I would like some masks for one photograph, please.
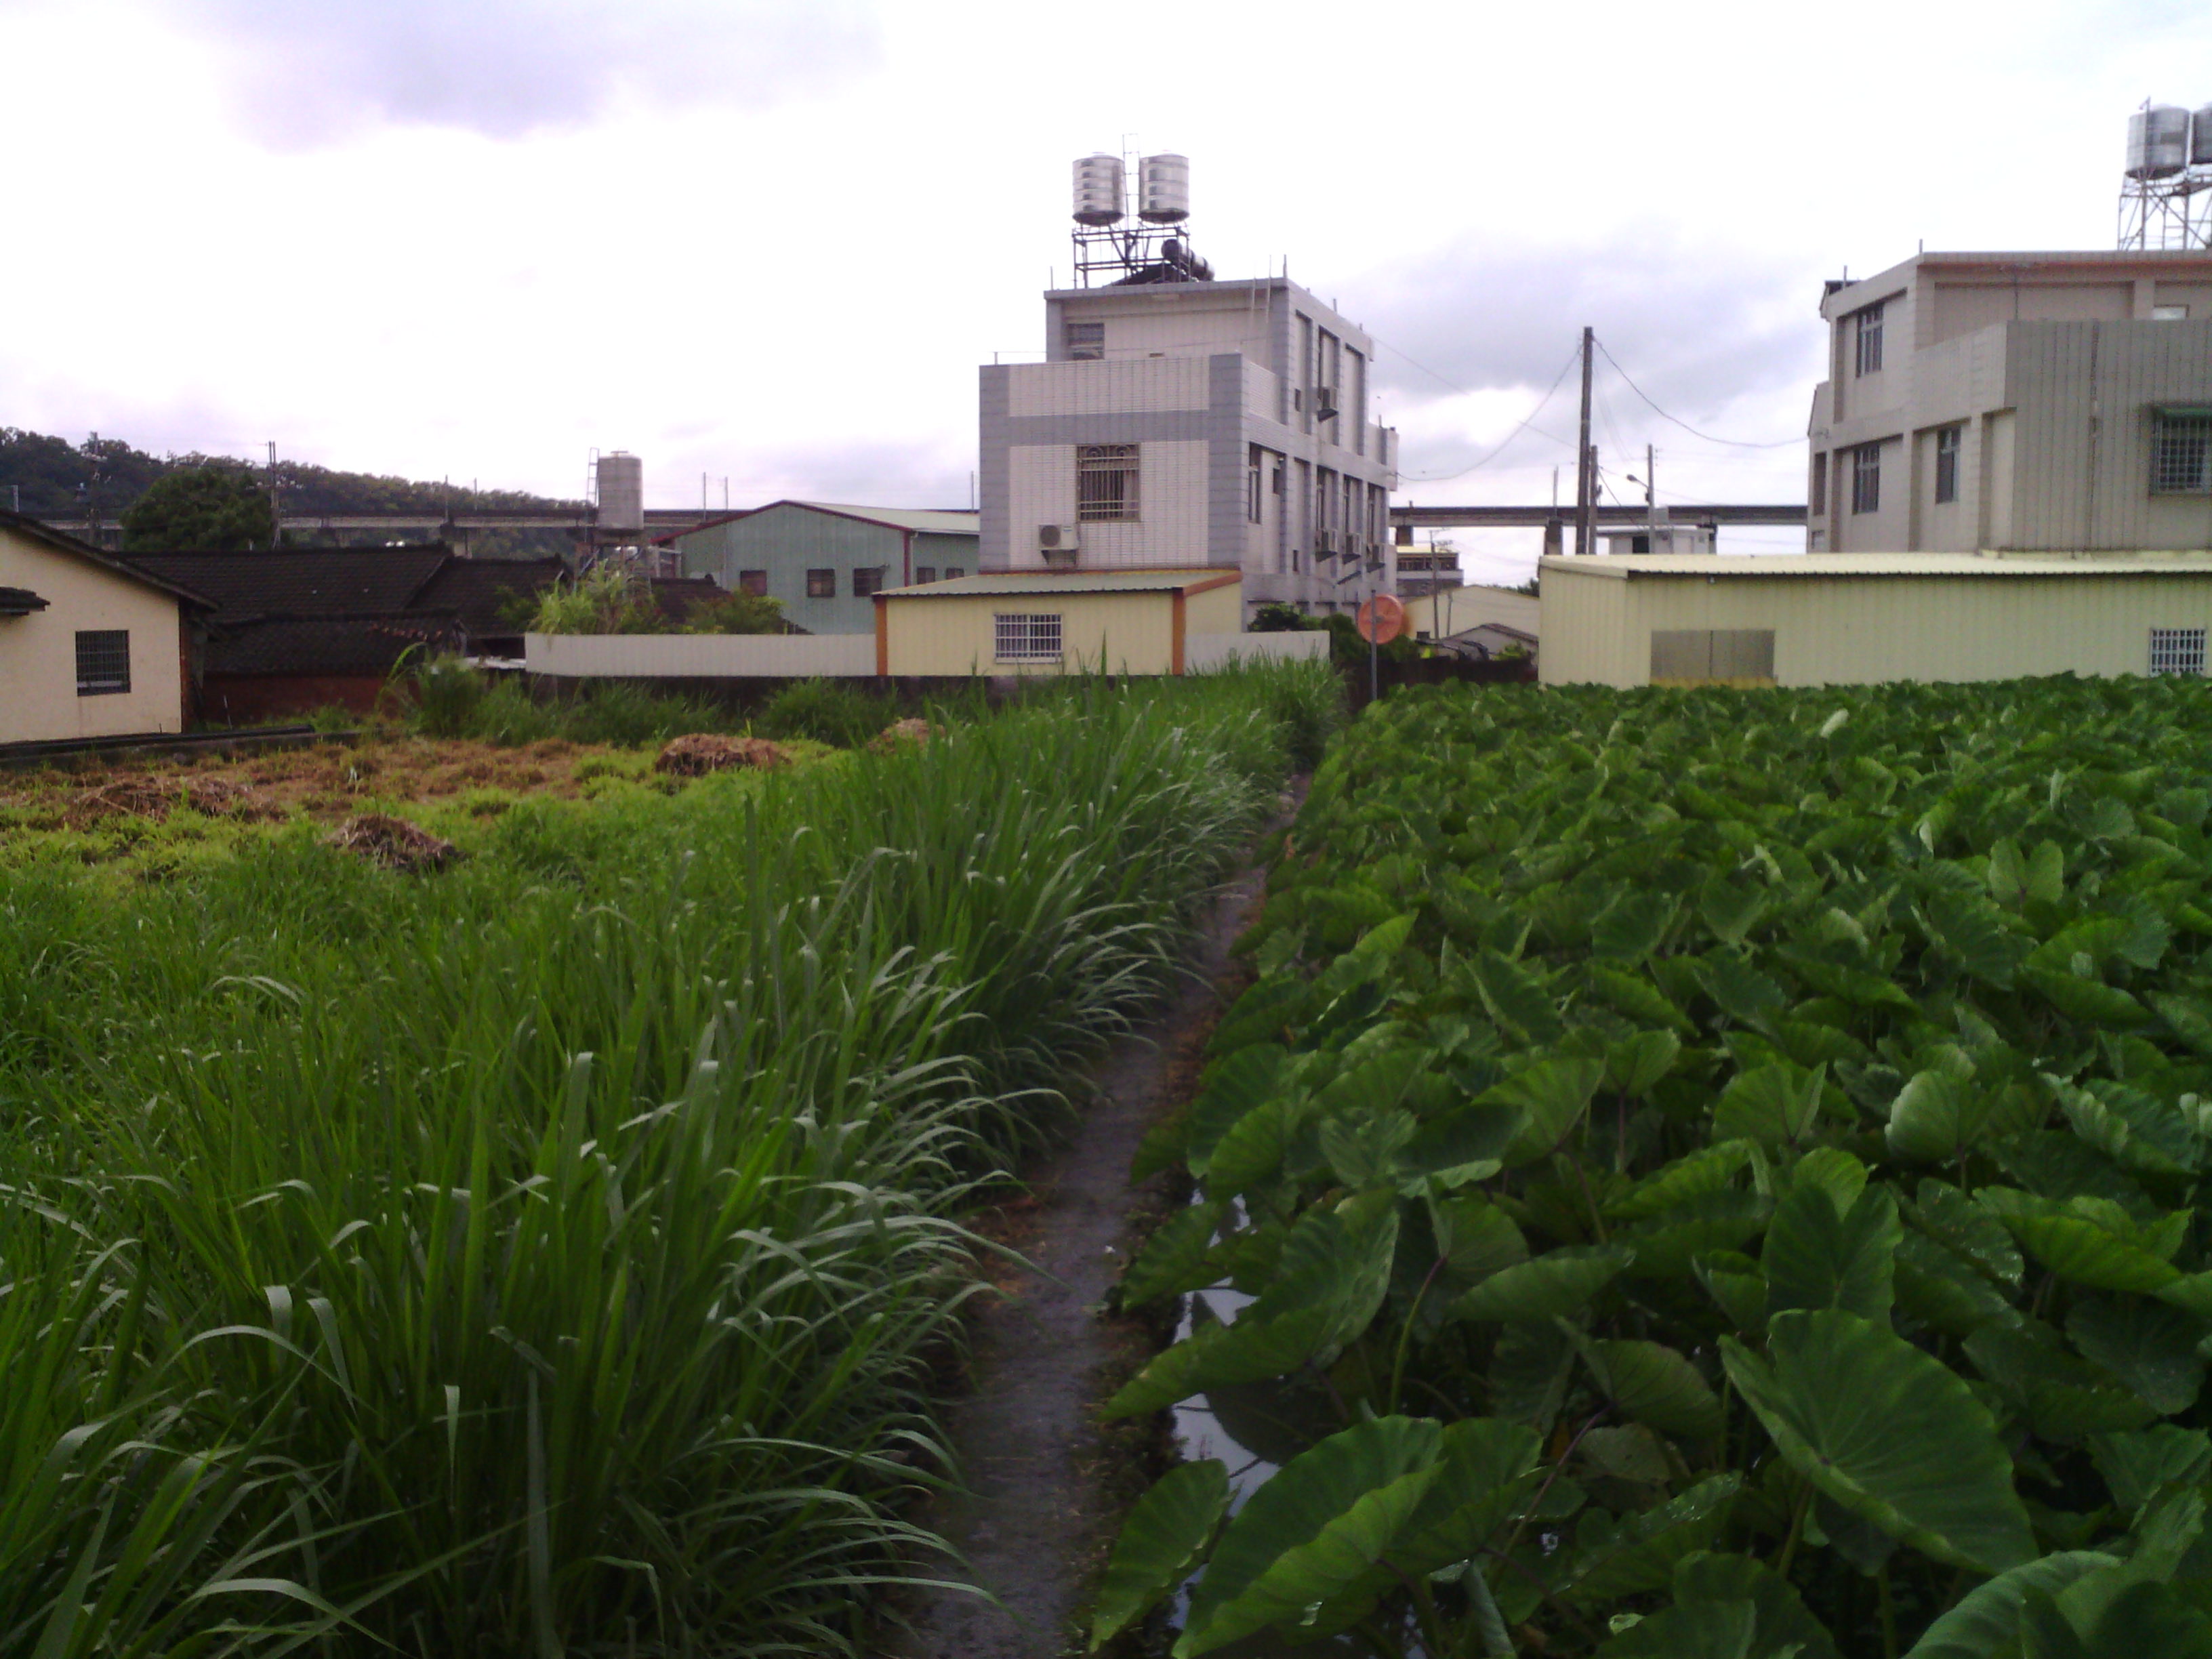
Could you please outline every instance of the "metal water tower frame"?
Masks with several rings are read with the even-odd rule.
[[[2130,118],[2126,164],[2118,199],[2117,246],[2123,250],[2189,250],[2212,247],[2212,104],[2191,112],[2175,106],[2155,106],[2148,101]]]
[[[1074,162],[1074,282],[1079,287],[1212,281],[1212,267],[1191,250],[1184,224],[1188,216],[1188,162],[1187,157],[1169,152],[1138,158],[1097,153]],[[1137,181],[1135,222],[1128,222],[1131,173]]]

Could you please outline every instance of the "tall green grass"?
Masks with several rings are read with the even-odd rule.
[[[957,1215],[976,1184],[1054,1123],[1071,1067],[1171,975],[1182,927],[1291,763],[1298,709],[1325,723],[1335,694],[1322,669],[1122,689],[1072,684],[937,744],[786,776],[726,776],[615,808],[527,802],[502,818],[493,848],[440,878],[411,880],[356,864],[295,829],[218,867],[121,901],[49,870],[0,874],[0,1116],[9,1170],[1,1204],[0,1654],[198,1653],[252,1649],[442,1654],[854,1652],[883,1581],[928,1568],[912,1500],[949,1471],[929,1407],[971,1276]]]

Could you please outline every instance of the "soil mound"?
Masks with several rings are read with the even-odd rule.
[[[869,743],[870,749],[879,753],[892,752],[907,744],[924,745],[943,734],[927,720],[921,719],[907,719],[897,721],[885,729]]]
[[[428,872],[444,868],[464,855],[454,844],[434,836],[402,818],[373,812],[352,817],[325,839],[329,844],[394,870],[411,873]]]
[[[259,820],[281,817],[281,807],[251,785],[218,777],[184,779],[121,778],[78,795],[70,805],[70,817],[80,824],[119,816],[139,816],[160,821],[179,808],[190,808],[205,815]]]
[[[788,755],[782,746],[769,739],[694,733],[676,737],[665,746],[654,762],[654,771],[679,777],[695,777],[735,767],[768,769],[787,763]]]

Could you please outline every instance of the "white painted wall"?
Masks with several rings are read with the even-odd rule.
[[[758,678],[872,676],[876,672],[876,643],[872,633],[817,635],[589,635],[526,634],[526,660],[529,672],[559,678]]]
[[[1079,524],[1082,567],[1086,569],[1143,567],[1192,568],[1206,562],[1207,446],[1202,440],[1146,442],[1139,446],[1139,520],[1133,522],[1091,522]],[[1011,569],[1046,568],[1036,544],[1036,527],[1043,524],[1077,524],[1076,447],[1071,444],[1012,446],[1009,454],[1009,496],[1013,543]]]
[[[1146,413],[1206,409],[1209,402],[1209,368],[1203,356],[1127,361],[1085,361],[1021,365],[1008,377],[1009,415],[1015,418],[1093,414]]]
[[[183,730],[184,673],[179,603],[172,595],[5,528],[0,528],[0,586],[27,589],[48,601],[48,608],[19,618],[0,618],[0,743],[171,732]],[[131,690],[80,697],[76,688],[76,635],[78,630],[125,629],[130,635]]]

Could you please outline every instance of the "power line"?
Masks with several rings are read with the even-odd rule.
[[[1723,438],[1701,431],[1666,410],[1641,389],[1600,341],[1598,349],[1632,392],[1662,417],[1704,441],[1732,447],[1761,450],[1790,447],[1807,441],[1802,437],[1772,442],[1755,442]]]
[[[1446,481],[1462,477],[1494,461],[1524,431],[1529,428],[1547,405],[1578,360],[1580,354],[1578,347],[1568,358],[1547,391],[1525,417],[1490,452],[1455,471],[1434,475],[1407,475],[1409,481],[1429,482]]]

